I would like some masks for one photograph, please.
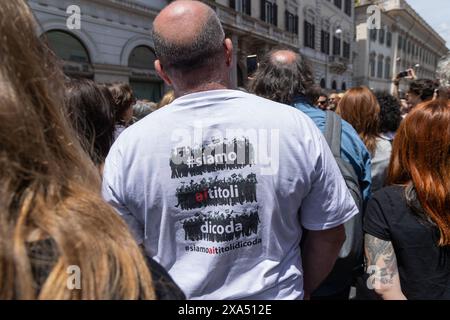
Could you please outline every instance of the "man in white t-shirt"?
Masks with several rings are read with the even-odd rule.
[[[162,10],[154,22],[154,40],[157,57],[155,68],[161,77],[174,88],[177,99],[169,105],[153,113],[123,132],[112,148],[105,164],[103,190],[104,198],[115,207],[127,222],[147,254],[162,264],[190,299],[306,299],[331,270],[345,237],[342,224],[357,213],[357,209],[322,134],[308,117],[296,109],[236,90],[229,90],[232,61],[232,42],[225,38],[221,24],[213,10],[198,1],[175,1]]]

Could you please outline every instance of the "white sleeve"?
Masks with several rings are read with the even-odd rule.
[[[318,155],[313,177],[310,191],[303,200],[300,211],[300,217],[301,223],[306,229],[316,231],[330,229],[342,224],[350,219],[359,212],[357,207],[347,187],[344,179],[324,137],[318,129],[312,131],[315,136],[315,145],[318,149]]]
[[[106,159],[103,174],[102,193],[104,200],[114,207],[128,225],[138,244],[142,243],[144,239],[144,226],[136,217],[127,205],[126,196],[124,192],[124,185],[122,168],[121,163],[122,159],[117,143],[111,149]]]

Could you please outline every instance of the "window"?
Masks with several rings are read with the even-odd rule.
[[[129,57],[129,61],[128,63],[129,67],[149,70],[150,69],[154,69],[154,62],[156,59],[156,57],[152,49],[146,46],[137,46],[131,53]]]
[[[403,46],[403,40],[402,36],[399,35],[398,40],[398,50],[402,50]]]
[[[332,85],[332,90],[336,90],[337,88],[337,84],[335,80],[333,80]]]
[[[64,31],[55,30],[45,33],[43,36],[47,41],[50,48],[60,59],[64,61],[63,68],[65,74],[71,77],[79,77],[92,79],[94,75],[88,51],[82,42],[76,36]]]
[[[322,89],[326,88],[326,83],[325,79],[322,78],[320,82],[320,86]]]
[[[342,7],[342,0],[334,0],[334,2],[335,6],[339,8],[340,10]]]
[[[229,7],[236,10],[246,14],[249,15],[251,15],[251,0],[229,0]],[[238,3],[238,6],[236,6],[236,3]]]
[[[346,84],[344,81],[341,86],[341,90],[344,91],[346,91]]]
[[[251,15],[251,0],[241,0],[242,6],[242,12],[248,15]]]
[[[315,47],[315,26],[311,23],[305,20],[304,23],[304,46],[307,47],[314,49]]]
[[[386,58],[385,67],[385,79],[390,79],[391,77],[391,60],[390,58]]]
[[[387,33],[386,40],[386,44],[388,48],[389,46],[389,49],[392,45],[392,34],[389,30]]]
[[[82,63],[90,63],[88,52],[85,47],[79,39],[72,35],[66,32],[62,31],[50,31],[45,34],[46,35],[49,46],[60,59],[67,61]]]
[[[130,85],[132,88],[136,97],[139,99],[147,99],[151,101],[159,101],[162,96],[162,91],[163,85],[162,81],[157,80],[150,77],[146,77],[132,75],[130,79]],[[154,70],[154,61],[156,60],[156,56],[151,48],[147,46],[137,46],[130,54],[128,62],[128,66],[132,68],[148,70]]]
[[[324,30],[322,30],[321,33],[321,52],[329,55],[330,53],[330,33]]]
[[[278,25],[278,8],[277,4],[266,0],[261,0],[260,5],[261,3],[261,9],[260,14],[261,12],[260,19],[264,21],[273,25],[276,26]]]
[[[370,58],[369,64],[370,74],[371,77],[375,77],[375,55],[372,55]]]
[[[285,13],[285,30],[292,33],[297,34],[298,34],[298,16],[293,14],[286,10]]]
[[[335,36],[333,38],[333,55],[340,55],[341,46],[341,42],[340,38],[339,38]]]
[[[370,29],[370,37],[372,41],[376,41],[377,37],[377,29]]]
[[[380,44],[384,44],[385,38],[385,31],[384,29],[380,29],[379,32],[379,42]]]
[[[352,0],[345,0],[344,5],[344,12],[349,16],[353,15],[352,14]]]
[[[349,43],[344,41],[343,44],[343,55],[345,58],[350,59],[350,45]]]
[[[377,76],[378,78],[382,78],[383,76],[383,56],[379,56],[378,59],[377,72]]]

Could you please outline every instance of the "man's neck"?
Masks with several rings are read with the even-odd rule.
[[[203,84],[193,87],[189,88],[185,88],[177,90],[175,89],[174,91],[177,98],[185,95],[195,93],[214,90],[219,90],[230,89],[230,86],[226,84],[218,82],[210,82],[212,83],[207,83]]]

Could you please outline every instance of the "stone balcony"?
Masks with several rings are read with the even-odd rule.
[[[340,56],[334,55],[330,55],[329,58],[328,63],[329,61],[329,67],[331,71],[336,73],[339,74],[346,72],[349,66],[349,59]]]

